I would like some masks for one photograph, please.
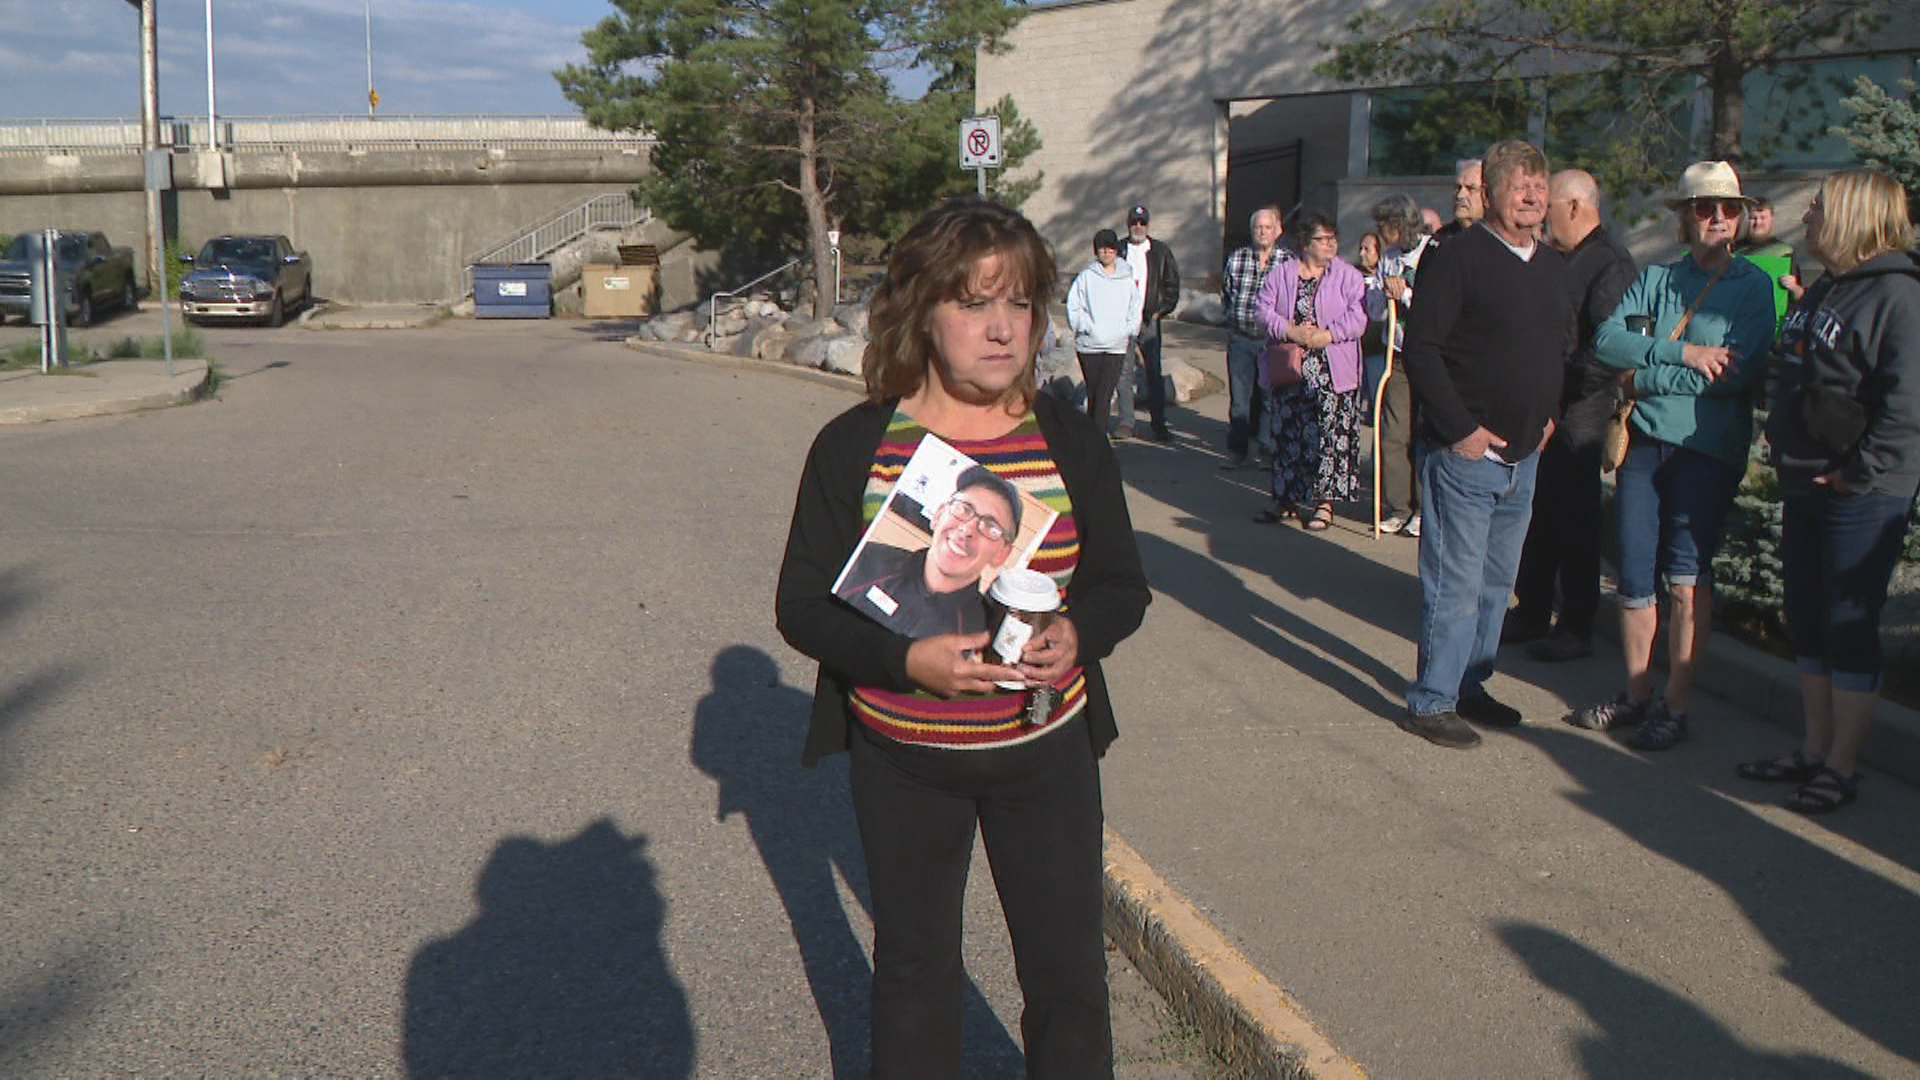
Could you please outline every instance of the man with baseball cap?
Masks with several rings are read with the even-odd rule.
[[[1170,442],[1172,437],[1166,425],[1166,391],[1161,366],[1162,352],[1161,319],[1172,312],[1179,301],[1180,281],[1176,258],[1166,244],[1149,236],[1150,213],[1144,204],[1135,204],[1127,213],[1127,245],[1120,256],[1130,267],[1144,300],[1137,343],[1139,357],[1147,375],[1147,401],[1153,441]],[[1119,420],[1115,433],[1118,437],[1131,437],[1134,417],[1134,375],[1130,363],[1120,380]]]

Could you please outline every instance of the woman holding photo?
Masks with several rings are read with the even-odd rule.
[[[959,1077],[961,1059],[962,905],[975,828],[984,838],[1011,938],[1025,1003],[1022,1025],[1029,1077],[1111,1077],[1112,1059],[1101,914],[1102,822],[1098,759],[1118,733],[1099,664],[1140,623],[1150,596],[1134,541],[1116,460],[1103,434],[1080,412],[1036,391],[1035,357],[1055,279],[1051,255],[1031,224],[1016,212],[976,197],[950,200],[919,220],[896,244],[870,313],[871,340],[863,363],[868,399],[829,422],[816,439],[803,469],[776,597],[777,622],[786,641],[821,665],[803,763],[850,749],[852,796],[871,883],[874,946],[873,1077]],[[985,662],[988,633],[943,634],[912,640],[862,616],[830,589],[922,437],[931,433],[1059,512],[1028,566],[1055,579],[1064,607],[1012,666]],[[1045,691],[1003,690],[995,682],[1018,682]]]

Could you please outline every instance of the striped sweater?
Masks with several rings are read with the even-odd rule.
[[[1053,730],[1086,706],[1086,677],[1081,667],[1068,670],[1054,686],[1056,699],[1045,724],[1029,725],[1024,718],[1029,695],[1022,691],[961,695],[947,700],[924,692],[896,692],[874,687],[855,687],[849,695],[852,716],[872,730],[902,743],[958,749],[997,747],[1025,742]],[[1013,432],[995,439],[976,441],[946,440],[950,445],[1058,513],[1027,566],[1050,576],[1064,595],[1078,560],[1079,538],[1071,501],[1034,416],[1030,413]],[[927,430],[909,416],[896,410],[874,456],[863,498],[863,521],[870,524],[879,513]]]

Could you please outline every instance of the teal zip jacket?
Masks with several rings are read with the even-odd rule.
[[[1610,368],[1635,371],[1633,383],[1638,400],[1630,423],[1642,435],[1707,454],[1744,471],[1752,438],[1752,388],[1763,372],[1775,329],[1772,282],[1766,273],[1744,259],[1734,259],[1698,307],[1679,341],[1668,340],[1670,333],[1712,278],[1688,253],[1675,262],[1646,267],[1624,295],[1618,308],[1598,329],[1595,346],[1596,359]],[[1683,363],[1683,345],[1727,346],[1732,357],[1729,369],[1713,382]],[[1627,330],[1626,318],[1637,315],[1651,318],[1651,337]]]

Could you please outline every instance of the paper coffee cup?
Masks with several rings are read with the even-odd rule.
[[[987,596],[990,615],[989,626],[993,634],[991,649],[999,661],[1008,665],[1017,663],[1032,636],[1061,605],[1058,589],[1050,576],[1027,569],[1009,569],[1001,572],[990,587]],[[1027,684],[1016,682],[1002,682],[997,684],[1008,689],[1025,689]]]

